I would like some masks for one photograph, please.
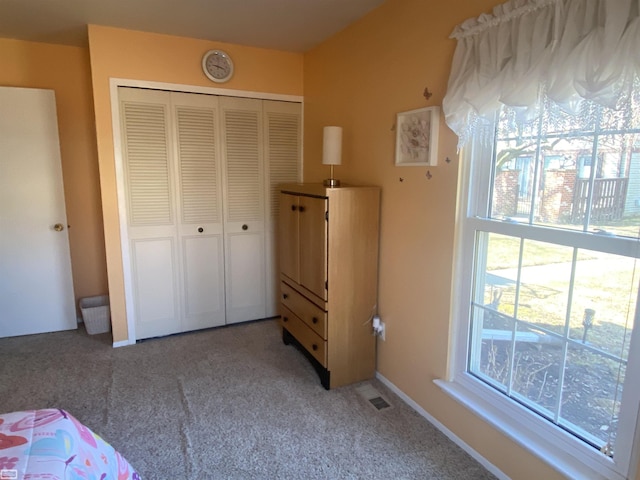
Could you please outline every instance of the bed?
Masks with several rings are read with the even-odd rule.
[[[139,480],[140,476],[119,452],[66,411],[57,409],[44,409],[0,414],[0,480],[34,480],[38,479],[59,480],[65,479],[82,480]]]

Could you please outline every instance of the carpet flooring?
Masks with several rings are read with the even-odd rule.
[[[119,450],[146,480],[243,479],[493,479],[490,473],[376,380],[325,391],[310,364],[295,347],[283,345],[276,321],[267,320],[144,341],[132,346],[112,349],[110,334],[88,336],[82,327],[74,331],[0,339],[0,411],[5,412],[53,407],[65,409]],[[375,388],[392,406],[378,411],[358,391],[364,387]]]

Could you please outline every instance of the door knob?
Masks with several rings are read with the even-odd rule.
[[[64,225],[60,223],[58,223],[54,225],[54,230],[58,232],[65,230],[64,229]]]
[[[204,232],[204,228],[202,227],[198,227],[197,231],[200,233],[203,233]]]
[[[248,226],[247,224],[243,224],[242,226],[242,230],[246,231],[247,229],[248,231]]]

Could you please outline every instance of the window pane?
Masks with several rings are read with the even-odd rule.
[[[575,281],[572,298],[570,328],[570,338],[602,350],[626,361],[636,305],[636,293],[638,289],[638,272],[636,272],[636,261],[627,257],[584,250],[579,250],[579,256],[576,265]]]
[[[625,365],[592,351],[575,344],[569,344],[562,391],[561,424],[592,442],[603,444],[610,440],[614,444],[617,428],[617,419],[620,405],[622,384],[618,385],[618,379],[622,383],[624,379]]]
[[[558,404],[557,399],[559,393],[558,386],[562,365],[563,351],[561,339],[552,336],[523,324],[518,323],[514,360],[512,384],[513,395],[536,411],[549,418],[554,419]]]
[[[589,231],[599,230],[612,234],[631,237],[637,237],[640,223],[640,134],[628,134],[626,135],[601,135],[598,139],[597,167],[594,178]],[[582,193],[582,197],[586,198],[590,190],[590,183],[589,178],[577,180],[576,190]]]
[[[474,329],[473,333],[474,345],[471,350],[470,371],[482,377],[489,383],[501,390],[506,391],[510,376],[512,350],[513,346],[513,319],[481,307],[474,307],[472,312]]]
[[[570,288],[573,248],[555,245],[549,243],[527,240],[524,244],[517,316],[519,320],[524,320],[532,324],[559,334],[564,335],[567,313],[568,296]]]
[[[515,296],[520,243],[520,239],[492,233],[493,234],[481,234],[479,249],[486,249],[486,257],[484,257],[484,275],[480,274],[480,264],[478,268],[478,295],[475,301],[479,304],[483,305],[510,316],[514,315]],[[481,291],[483,298],[478,298]],[[486,242],[486,247],[481,246]]]
[[[584,230],[584,218],[583,211],[587,203],[580,203],[576,188],[585,177],[588,181],[592,159],[593,137],[557,137],[547,139],[541,146],[542,167],[540,177],[535,187],[535,203],[533,211],[533,223],[541,225]]]

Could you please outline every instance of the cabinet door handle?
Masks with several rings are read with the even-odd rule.
[[[316,344],[312,344],[312,350],[317,351],[318,349],[318,345]]]
[[[289,296],[287,293],[283,293],[285,294],[282,294],[282,298],[286,300]]]
[[[305,207],[304,206],[300,206],[299,209],[300,212],[304,212],[305,211]]]
[[[292,211],[296,211],[297,210],[297,206],[295,205],[291,205],[291,209]]]
[[[283,317],[283,322],[287,322],[288,321],[288,317],[284,316],[286,317]]]
[[[318,318],[316,317],[312,317],[312,322],[313,324],[317,324],[318,322]]]

